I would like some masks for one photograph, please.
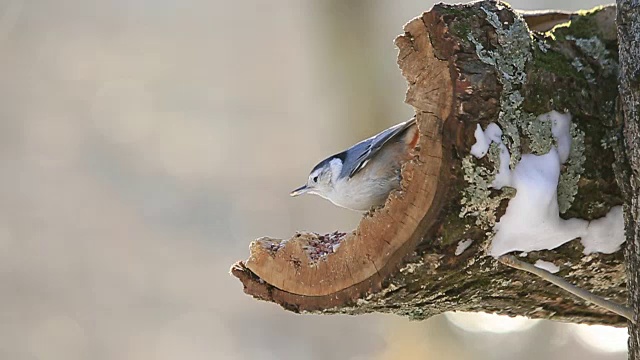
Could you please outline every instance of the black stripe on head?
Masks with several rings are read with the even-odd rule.
[[[336,154],[329,157],[323,160],[314,167],[311,172],[312,173],[318,169],[323,167],[327,165],[331,160],[336,159],[340,159],[344,164],[344,162],[346,158],[346,152],[342,152],[337,154]]]

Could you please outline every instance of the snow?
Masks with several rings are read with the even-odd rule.
[[[559,271],[559,267],[556,265],[554,263],[542,260],[537,260],[534,266],[541,269],[545,270],[551,273],[556,273]]]
[[[497,143],[500,149],[500,163],[499,170],[495,177],[494,181],[492,182],[491,187],[498,189],[509,185],[509,179],[511,175],[511,171],[509,167],[510,157],[508,150],[501,140],[502,131],[498,125],[491,122],[483,132],[479,123],[474,134],[475,136],[476,142],[472,147],[470,152],[477,158],[482,158],[487,154],[490,144],[493,142]]]
[[[481,158],[485,156],[488,151],[490,145],[492,141],[497,143],[501,143],[502,131],[499,126],[494,123],[490,123],[484,131],[483,131],[479,123],[474,133],[476,142],[471,149],[471,154],[477,158]]]
[[[489,124],[483,133],[480,126],[475,131],[476,143],[471,153],[478,158],[485,156],[491,142],[497,143],[501,149],[499,170],[492,184],[493,188],[499,189],[505,186],[514,187],[517,191],[515,197],[511,199],[505,213],[494,227],[495,234],[488,252],[495,257],[514,251],[528,252],[555,248],[581,236],[585,254],[596,252],[609,253],[617,251],[624,240],[624,231],[621,207],[615,207],[603,218],[594,220],[590,222],[582,219],[560,219],[557,198],[557,190],[561,166],[569,157],[571,146],[571,115],[552,111],[537,117],[541,121],[552,121],[552,133],[556,140],[556,145],[545,155],[524,154],[514,170],[509,169],[510,154],[501,140],[502,131],[495,123]]]
[[[487,152],[490,145],[491,141],[482,129],[479,123],[474,133],[476,141],[469,152],[477,158],[481,158],[485,156]]]
[[[550,152],[544,155],[524,154],[512,174],[509,185],[517,189],[516,196],[510,200],[507,210],[500,220],[494,227],[496,233],[491,243],[490,254],[496,257],[512,251],[523,251],[527,252],[555,248],[579,236],[586,230],[587,222],[580,219],[573,219],[565,220],[560,218],[557,197],[557,188],[560,172],[560,162],[558,152],[553,147]]]
[[[457,247],[455,251],[455,255],[458,256],[462,254],[473,242],[473,240],[471,239],[465,239],[467,240],[463,240],[459,241]]]
[[[606,216],[598,219],[592,220],[587,227],[587,232],[581,238],[581,242],[584,247],[583,253],[586,255],[597,252],[608,254],[613,253],[620,249],[621,244],[625,241],[623,213],[621,205],[612,208]]]
[[[505,186],[508,186],[510,181],[509,180],[511,176],[511,170],[509,166],[510,162],[510,156],[509,152],[507,148],[503,143],[501,138],[502,132],[498,125],[492,123],[487,126],[487,134],[492,141],[498,144],[500,151],[499,157],[500,161],[499,169],[491,185],[494,189],[500,189]]]

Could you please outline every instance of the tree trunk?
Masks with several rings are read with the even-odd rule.
[[[354,232],[328,234],[300,233],[288,240],[261,238],[252,243],[249,260],[235,264],[230,271],[244,283],[245,292],[257,298],[278,303],[286,309],[298,312],[362,314],[372,312],[386,312],[422,319],[447,311],[482,311],[574,322],[625,325],[623,318],[575,298],[527,273],[504,267],[486,252],[494,235],[493,226],[499,221],[515,191],[507,187],[500,190],[489,188],[499,166],[499,151],[492,147],[488,156],[478,160],[470,154],[478,125],[484,129],[492,121],[501,125],[513,168],[523,153],[546,154],[554,143],[550,125],[535,118],[552,110],[573,114],[572,152],[559,178],[558,203],[563,218],[598,219],[624,202],[613,172],[616,127],[615,114],[617,55],[614,7],[601,8],[578,14],[517,14],[505,4],[487,1],[464,5],[439,5],[405,25],[405,33],[396,39],[399,66],[409,85],[405,101],[415,108],[420,138],[412,160],[402,166],[402,190],[392,193],[384,207],[367,213]],[[561,266],[559,274],[579,286],[623,304],[627,296],[622,252],[584,255],[581,243],[575,239],[555,249],[529,252],[525,261],[547,260]],[[549,24],[565,23],[546,33],[529,31],[527,20],[535,30],[546,31]],[[460,254],[461,242],[472,245]]]
[[[623,136],[618,149],[618,162],[616,168],[616,176],[625,196],[624,212],[625,216],[626,240],[626,246],[625,257],[627,277],[627,286],[629,290],[629,303],[634,313],[635,324],[629,322],[629,359],[640,360],[640,325],[638,321],[640,317],[640,197],[640,66],[640,2],[629,0],[619,0],[617,16],[620,63],[620,100],[623,120]]]

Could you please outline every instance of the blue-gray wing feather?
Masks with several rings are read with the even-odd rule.
[[[341,176],[348,176],[349,178],[353,177],[356,173],[366,166],[366,165],[378,152],[384,145],[415,123],[415,116],[412,119],[389,128],[376,135],[361,142],[353,146],[351,150],[344,160],[344,164]]]

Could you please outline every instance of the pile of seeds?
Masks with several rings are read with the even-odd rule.
[[[346,235],[347,234],[343,232],[336,231],[329,234],[322,235],[314,234],[317,236],[310,237],[308,240],[308,244],[305,248],[311,260],[316,261],[321,259],[335,252]]]
[[[332,233],[322,235],[310,232],[298,232],[294,238],[301,238],[297,241],[302,241],[304,244],[303,248],[304,248],[312,262],[316,262],[330,254],[335,253],[343,239],[344,239],[347,233],[336,231]],[[289,240],[274,241],[273,239],[263,238],[261,239],[261,243],[264,248],[273,253],[277,252],[284,247]]]
[[[276,252],[282,248],[286,244],[288,240],[274,241],[271,240],[269,241],[262,242],[262,246],[268,250],[272,252]]]

